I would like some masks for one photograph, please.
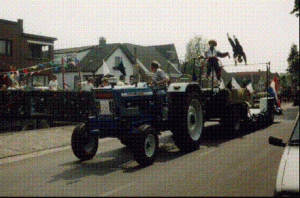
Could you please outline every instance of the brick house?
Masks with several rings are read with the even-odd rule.
[[[23,20],[18,18],[17,22],[0,19],[0,81],[0,85],[5,84],[10,85],[12,80],[6,74],[9,72],[13,72],[19,71],[15,74],[20,74],[19,79],[26,79],[31,86],[38,81],[43,85],[48,85],[48,76],[54,71],[47,70],[37,73],[33,73],[34,71],[39,69],[39,65],[48,61],[53,60],[54,40],[56,42],[57,38],[50,37],[31,34],[25,33],[23,31]],[[37,67],[33,70],[29,67],[37,65]],[[32,75],[26,75],[31,72],[32,72]],[[28,70],[24,69],[29,68]]]

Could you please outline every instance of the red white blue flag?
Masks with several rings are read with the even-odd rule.
[[[276,75],[275,74],[272,83],[271,81],[270,87],[268,91],[269,93],[275,97],[276,101],[276,105],[277,107],[281,107],[280,101],[278,96],[278,92],[277,81]]]

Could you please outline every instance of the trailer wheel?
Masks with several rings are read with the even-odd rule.
[[[275,107],[271,107],[274,109],[270,109],[267,113],[267,125],[272,125],[274,121],[275,117]]]
[[[204,125],[203,110],[202,106],[197,96],[190,95],[188,99],[188,105],[183,109],[182,113],[178,113],[177,116],[176,120],[173,120],[172,123],[175,126],[172,128],[173,138],[174,140],[176,145],[181,151],[188,152],[198,149],[200,144],[200,137],[203,130]]]
[[[134,146],[132,147],[134,150],[134,157],[135,159],[140,165],[145,166],[152,165],[155,160],[158,153],[158,143],[159,141],[158,136],[154,130],[150,125],[144,125],[140,127],[139,126],[137,133],[137,137],[136,137]]]
[[[242,131],[242,129],[249,120],[248,113],[248,108],[247,104],[234,104],[229,106],[228,105],[227,111],[228,109],[227,116],[223,118],[222,118],[220,123],[225,127],[227,127],[232,130],[236,133],[238,133]]]
[[[80,124],[76,126],[73,132],[71,140],[71,145],[74,155],[81,160],[87,160],[92,159],[95,155],[97,151],[98,147],[98,137],[90,135],[88,131],[85,127],[85,124]]]
[[[268,121],[268,124],[271,125],[273,124],[275,117],[274,112],[270,113]]]
[[[241,108],[243,108],[239,105],[234,105],[233,108],[233,116],[232,121],[231,125],[232,123],[232,128],[235,132],[239,132],[241,128],[242,121],[243,121],[241,117],[242,117],[241,112]]]

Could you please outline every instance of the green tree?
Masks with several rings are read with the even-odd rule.
[[[299,17],[299,0],[295,0],[294,4],[294,8],[293,9],[290,13],[290,14],[294,14],[295,12],[296,17]]]
[[[205,50],[208,46],[207,40],[202,38],[202,36],[194,36],[194,38],[190,39],[186,46],[185,62],[186,61],[188,61],[196,57],[200,56],[204,54]]]
[[[279,77],[279,78],[278,82],[281,87],[287,87],[291,85],[291,76],[288,74],[281,74]]]
[[[291,77],[293,83],[295,83],[299,82],[299,52],[296,44],[293,44],[291,48],[291,50],[288,59],[287,58],[288,64],[288,70],[287,68],[288,73]]]
[[[195,57],[202,56],[203,56],[205,51],[208,47],[208,45],[207,40],[202,38],[202,36],[194,36],[194,37],[190,39],[186,46],[185,62],[183,63],[182,68],[182,73],[184,73],[187,77],[191,77],[194,73],[198,78],[200,71],[199,67],[203,60],[199,60],[199,59]],[[195,60],[193,59],[196,58]]]

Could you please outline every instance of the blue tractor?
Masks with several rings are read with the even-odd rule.
[[[81,160],[88,160],[93,158],[98,150],[98,138],[113,137],[118,138],[122,143],[132,149],[135,160],[141,165],[145,166],[150,165],[154,162],[158,152],[159,138],[160,133],[167,130],[171,130],[175,143],[179,149],[185,152],[196,150],[200,144],[200,138],[204,124],[201,90],[198,82],[191,82],[189,83],[172,83],[168,88],[166,95],[156,95],[150,87],[145,83],[138,83],[135,85],[115,86],[93,89],[92,93],[94,98],[95,110],[92,116],[85,122],[76,126],[73,132],[71,140],[72,149],[75,156]]]
[[[223,125],[223,128],[230,128],[230,130],[237,132],[241,132],[244,126],[248,127],[269,124],[273,123],[274,117],[274,98],[267,98],[262,104],[260,109],[253,109],[259,112],[251,115],[247,102],[249,95],[246,89],[220,89],[216,92],[211,89],[202,89],[198,82],[181,82],[179,83],[170,83],[166,95],[158,95],[145,83],[137,83],[136,85],[124,86],[115,86],[93,89],[92,93],[95,106],[93,115],[85,123],[77,125],[73,131],[71,143],[74,155],[82,160],[87,160],[93,158],[98,150],[98,138],[113,137],[118,138],[122,143],[132,149],[136,161],[140,164],[145,166],[150,165],[154,162],[158,152],[159,138],[160,133],[169,129],[173,134],[173,138],[177,147],[184,152],[189,152],[198,149],[200,144],[200,138],[206,121],[216,121]]]

